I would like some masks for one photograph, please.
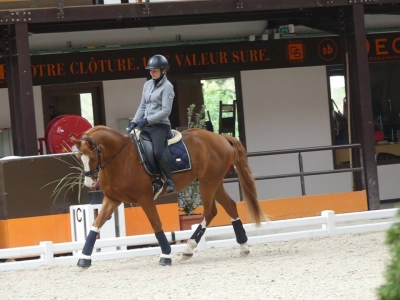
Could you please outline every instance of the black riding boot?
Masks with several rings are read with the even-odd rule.
[[[165,154],[164,153],[162,157],[158,162],[160,167],[162,171],[166,178],[166,185],[167,185],[165,193],[167,194],[175,192],[175,187],[172,178],[170,163]]]

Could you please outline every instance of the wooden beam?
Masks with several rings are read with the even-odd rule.
[[[2,31],[2,36],[4,40],[4,49],[6,53],[6,65],[10,110],[13,140],[14,154],[19,156],[38,155],[38,148],[33,93],[31,66],[29,49],[28,32],[27,24],[20,23],[8,26],[3,26]]]
[[[180,17],[184,16],[226,14],[250,12],[297,9],[301,10],[311,8],[335,7],[349,5],[349,0],[327,0],[323,1],[313,0],[247,0],[242,2],[235,0],[196,0],[192,1],[150,2],[112,5],[98,5],[71,7],[64,7],[64,13],[61,17],[59,8],[51,8],[25,9],[10,11],[0,11],[0,23],[5,24],[18,22],[39,23],[53,23],[83,21],[110,20],[119,21],[127,19],[136,20],[159,17]]]
[[[23,9],[44,8],[59,7],[61,1],[57,0],[0,0],[0,10],[8,10]],[[62,2],[64,7],[77,6],[93,5],[93,0],[63,0]]]
[[[29,31],[36,34],[41,33],[82,31],[82,27],[86,30],[102,30],[109,29],[136,28],[185,25],[190,24],[210,24],[215,23],[238,22],[254,21],[261,20],[263,21],[268,20],[268,25],[275,28],[281,24],[299,24],[301,20],[305,21],[316,16],[325,22],[330,22],[338,13],[339,8],[311,8],[313,9],[301,10],[269,11],[260,11],[248,12],[237,14],[228,14],[224,13],[208,15],[188,15],[177,17],[162,17],[116,20],[79,21],[73,22],[51,23],[39,23],[29,24]]]
[[[352,137],[350,143],[360,143],[362,146],[362,153],[361,162],[363,166],[363,173],[361,174],[364,178],[356,178],[358,188],[362,190],[366,188],[368,199],[368,206],[370,210],[380,209],[379,187],[378,180],[377,165],[375,159],[374,120],[373,118],[368,59],[365,40],[366,36],[364,13],[364,6],[361,4],[357,4],[348,9],[346,17],[345,26],[346,44],[348,55],[350,87],[350,105],[352,113],[351,120],[352,127],[351,130]],[[352,167],[358,167],[357,164]]]

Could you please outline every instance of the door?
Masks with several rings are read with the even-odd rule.
[[[179,99],[177,102],[179,103],[178,107],[179,111],[179,127],[188,127],[188,114],[187,109],[191,104],[195,104],[195,112],[199,111],[204,103],[202,89],[202,85],[199,79],[192,79],[188,80],[187,79],[183,80],[177,80],[177,95]]]
[[[47,127],[51,120],[61,115],[78,115],[83,117],[89,121],[93,126],[100,125],[105,125],[104,108],[104,102],[102,94],[102,84],[100,83],[74,84],[48,86],[42,86],[42,98],[43,110],[44,126]]]
[[[50,117],[50,121],[56,117],[60,115],[68,115],[72,114],[77,115],[81,115],[81,114],[80,94],[76,95],[72,95],[54,96],[49,96],[48,102]]]

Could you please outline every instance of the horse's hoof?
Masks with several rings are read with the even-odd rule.
[[[182,259],[180,260],[185,261],[193,257],[193,253],[183,253],[182,255]]]
[[[243,243],[245,244],[240,244],[240,256],[247,256],[250,252],[249,248],[248,247],[247,243]]]
[[[172,264],[172,259],[170,258],[161,257],[159,263],[159,265],[164,266],[171,266]]]
[[[89,268],[91,265],[91,260],[89,259],[79,259],[77,265],[79,267],[85,268]]]

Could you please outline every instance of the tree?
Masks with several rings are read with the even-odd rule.
[[[378,291],[379,299],[382,300],[396,300],[400,299],[400,222],[396,222],[387,232],[386,237],[386,243],[389,247],[390,252],[391,256],[391,260],[386,269],[385,275],[386,283],[379,287]],[[400,217],[400,211],[399,209],[396,216]]]

